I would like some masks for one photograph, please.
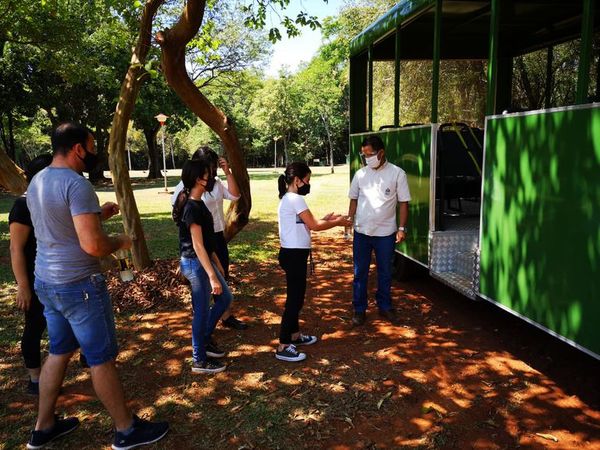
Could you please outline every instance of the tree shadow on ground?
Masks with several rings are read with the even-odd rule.
[[[553,444],[557,449],[600,446],[600,420],[598,386],[589,383],[598,372],[598,362],[557,344],[556,340],[481,304],[473,303],[428,278],[393,285],[393,296],[402,324],[394,327],[378,319],[374,303],[369,308],[367,325],[357,328],[350,327],[352,270],[350,245],[339,238],[339,233],[320,233],[314,243],[315,272],[310,279],[302,320],[304,330],[321,338],[316,345],[305,348],[309,358],[301,364],[279,362],[273,357],[285,295],[285,278],[275,259],[277,241],[266,240],[260,244],[273,256],[266,260],[247,259],[231,268],[236,314],[251,324],[251,328],[240,333],[218,327],[214,336],[228,352],[228,371],[214,376],[193,375],[190,371],[191,343],[189,293],[150,312],[121,312],[116,319],[121,350],[119,361],[120,371],[132,408],[144,415],[171,420],[171,434],[153,447],[158,449],[217,448],[543,448]],[[111,422],[94,396],[88,374],[72,363],[58,408],[83,420],[82,428],[60,442],[61,449],[107,447],[111,439]],[[4,425],[0,437],[9,447],[23,444],[34,419],[34,402],[21,392],[20,359],[14,346],[3,360],[2,391],[4,402],[0,419]],[[550,441],[536,433],[553,436],[558,442]],[[371,275],[370,293],[374,294],[374,279]],[[569,367],[559,364],[564,356]]]

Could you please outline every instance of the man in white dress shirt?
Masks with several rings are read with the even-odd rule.
[[[356,326],[363,325],[366,319],[367,301],[367,284],[372,251],[376,254],[377,284],[376,300],[380,316],[394,324],[398,321],[391,300],[391,276],[395,245],[405,240],[407,232],[406,225],[408,217],[408,203],[411,199],[406,174],[402,169],[386,160],[384,145],[379,136],[373,135],[363,140],[361,147],[361,156],[365,159],[366,166],[356,172],[352,180],[349,194],[350,202],[348,215],[354,224],[353,257],[354,263],[353,298],[354,315],[351,323]]]

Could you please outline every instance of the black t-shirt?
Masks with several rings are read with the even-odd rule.
[[[31,228],[24,250],[28,275],[30,280],[33,280],[35,258],[36,256],[36,240],[34,234],[33,226],[29,210],[26,203],[26,197],[21,195],[15,202],[9,214],[9,225],[14,222],[25,225]]]
[[[187,258],[196,258],[197,256],[194,250],[190,230],[190,226],[195,223],[200,226],[202,230],[203,242],[205,249],[209,256],[216,250],[216,244],[214,232],[214,225],[212,215],[204,203],[205,202],[189,199],[183,209],[182,219],[179,224],[179,232],[180,256]]]

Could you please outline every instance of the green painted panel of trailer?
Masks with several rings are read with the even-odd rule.
[[[389,130],[376,133],[381,137],[385,145],[387,159],[402,168],[406,172],[412,199],[410,203],[407,238],[405,243],[397,246],[397,250],[428,266],[429,207],[430,203],[430,176],[431,126]],[[350,169],[352,177],[357,170],[361,168],[360,155],[361,142],[369,133],[351,135]]]
[[[483,295],[600,355],[600,107],[548,111],[539,113],[491,118],[486,122],[486,148],[482,224],[480,290]]]

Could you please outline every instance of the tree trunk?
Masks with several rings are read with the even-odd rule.
[[[96,132],[95,134],[97,146],[98,163],[94,170],[89,174],[89,181],[92,183],[103,182],[108,180],[104,176],[104,172],[107,162],[106,148],[107,146],[106,137],[107,139],[107,132],[99,127],[96,127]]]
[[[9,145],[7,151],[10,158],[18,164],[15,142],[14,133],[14,125],[12,112],[8,111],[8,137]]]
[[[187,106],[220,137],[231,167],[232,173],[239,187],[241,196],[238,201],[231,204],[227,212],[226,221],[225,237],[228,242],[248,223],[251,206],[250,184],[243,153],[233,124],[221,110],[213,105],[199,90],[190,78],[187,72],[185,62],[185,51],[186,45],[198,32],[201,25],[206,4],[206,0],[188,0],[178,21],[172,29],[167,29],[158,33],[156,39],[162,49],[161,59],[163,72],[168,83]]]
[[[151,263],[139,213],[131,185],[126,159],[126,144],[128,127],[144,73],[144,65],[150,46],[153,19],[159,7],[165,0],[147,0],[143,10],[137,42],[133,52],[128,70],[121,87],[120,94],[112,124],[109,142],[109,164],[111,171],[116,195],[121,211],[125,233],[132,238],[132,257],[135,268],[139,270],[146,267]]]
[[[333,151],[333,147],[331,135],[329,127],[328,122],[325,115],[324,114],[320,112],[321,117],[323,121],[325,129],[327,134],[329,146],[329,159],[331,171],[332,175],[334,172],[334,166]]]
[[[20,195],[27,189],[27,182],[24,173],[24,171],[17,166],[8,155],[4,147],[0,146],[0,186],[1,186],[13,194]]]
[[[152,128],[149,128],[142,130],[145,137],[148,149],[149,166],[148,167],[148,179],[157,179],[162,177],[161,169],[162,165],[161,155],[157,145],[157,135],[160,127],[156,127]]]

